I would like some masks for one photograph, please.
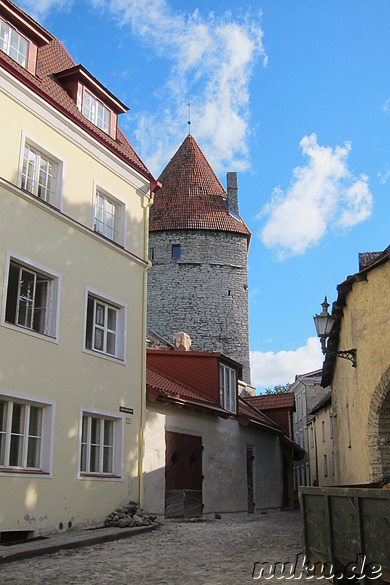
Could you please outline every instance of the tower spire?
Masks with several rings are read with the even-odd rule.
[[[189,101],[188,104],[188,123],[189,129],[188,134],[191,135],[191,124],[190,111],[191,105]]]

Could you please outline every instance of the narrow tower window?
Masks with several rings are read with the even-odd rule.
[[[180,259],[181,255],[181,245],[179,244],[173,244],[172,247],[172,258],[175,259]]]

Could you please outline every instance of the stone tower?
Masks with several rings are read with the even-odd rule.
[[[227,191],[225,191],[194,138],[188,135],[158,179],[162,186],[155,196],[154,204],[150,209],[149,245],[152,268],[148,276],[148,331],[171,341],[175,332],[182,331],[188,333],[192,341],[191,349],[202,351],[219,351],[243,365],[243,381],[250,384],[247,260],[250,232],[238,213],[237,173],[227,173]]]

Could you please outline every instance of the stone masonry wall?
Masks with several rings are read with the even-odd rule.
[[[247,260],[247,239],[242,235],[233,233],[184,230],[186,231],[150,232],[149,246],[153,251],[153,266],[148,275],[148,331],[153,331],[171,343],[176,331],[184,331],[190,335],[192,342],[191,350],[206,351],[219,351],[243,365],[243,381],[250,383]],[[172,245],[180,245],[180,258],[172,259]]]

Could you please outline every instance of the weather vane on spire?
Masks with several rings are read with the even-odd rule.
[[[190,111],[191,105],[189,101],[188,104],[188,122],[189,132],[189,136],[191,133],[191,126]]]

